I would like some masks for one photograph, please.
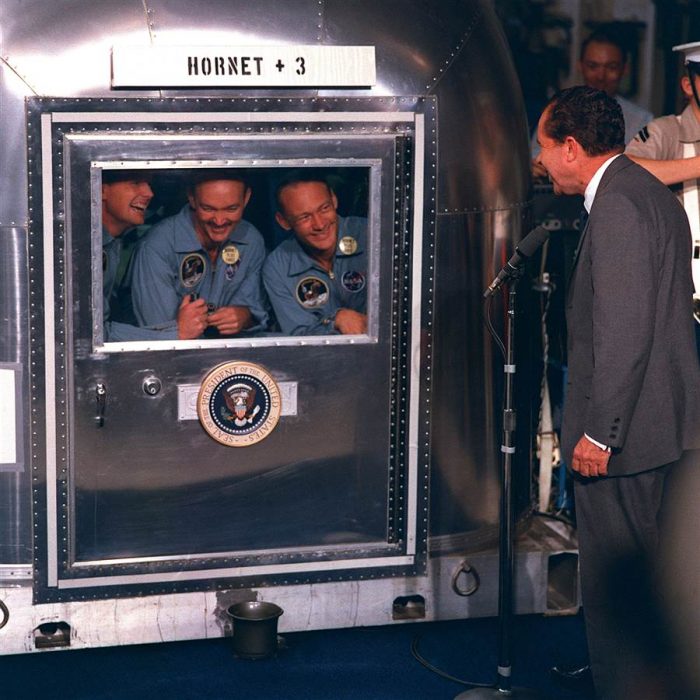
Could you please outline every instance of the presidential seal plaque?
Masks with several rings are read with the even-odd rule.
[[[202,382],[197,401],[197,411],[199,419],[206,432],[215,440],[227,446],[242,447],[253,445],[268,436],[276,426],[281,412],[281,400],[278,386],[270,374],[262,367],[253,363],[231,360],[212,369]]]

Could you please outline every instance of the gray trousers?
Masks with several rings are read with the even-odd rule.
[[[656,583],[657,567],[664,536],[664,524],[673,501],[674,484],[681,471],[678,461],[655,469],[628,476],[585,479],[575,476],[575,498],[583,607],[592,673],[598,697],[605,700],[626,700],[650,697],[666,698],[672,684],[673,643],[668,634],[663,612],[666,603]],[[648,695],[649,691],[658,684],[662,694]]]

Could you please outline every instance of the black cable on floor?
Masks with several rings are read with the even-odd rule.
[[[411,646],[411,652],[415,659],[422,665],[429,670],[446,679],[459,684],[466,686],[484,688],[496,688],[496,683],[479,683],[460,679],[445,672],[433,665],[422,656],[418,650],[418,646],[421,636],[417,635],[414,639]]]

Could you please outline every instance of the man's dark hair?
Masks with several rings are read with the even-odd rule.
[[[691,80],[692,85],[692,78],[695,76],[700,75],[700,62],[694,61],[688,61],[685,65],[688,75]]]
[[[623,66],[627,63],[629,52],[629,48],[627,43],[623,38],[619,30],[616,29],[615,24],[609,24],[600,26],[596,29],[582,42],[579,57],[581,61],[589,44],[594,43],[609,44],[618,48],[621,53]]]
[[[101,173],[102,184],[113,184],[119,182],[123,182],[134,181],[151,183],[153,179],[153,173],[147,169],[103,169]]]
[[[623,113],[618,102],[603,91],[585,86],[576,86],[564,90],[553,97],[548,106],[548,116],[544,124],[544,133],[558,143],[563,143],[568,136],[575,138],[589,156],[595,156],[613,152],[623,152],[625,145],[625,129]]]
[[[193,194],[196,187],[201,184],[208,182],[225,180],[226,181],[232,181],[241,182],[244,186],[245,190],[249,190],[249,185],[243,172],[239,170],[230,168],[202,168],[193,170],[189,176],[187,189],[190,194]]]
[[[278,183],[275,192],[275,196],[277,204],[279,210],[282,211],[282,207],[280,197],[281,191],[287,187],[301,183],[319,183],[325,185],[331,193],[332,189],[323,171],[316,168],[297,168],[286,173]]]

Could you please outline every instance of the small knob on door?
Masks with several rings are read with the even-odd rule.
[[[150,376],[145,378],[142,385],[145,393],[150,396],[156,396],[161,390],[162,386],[161,382],[156,376]]]

